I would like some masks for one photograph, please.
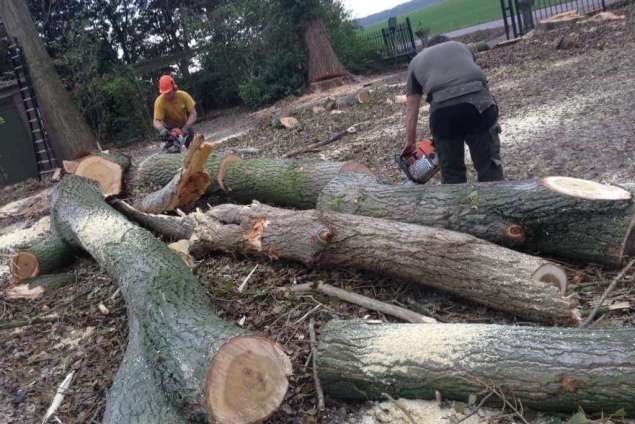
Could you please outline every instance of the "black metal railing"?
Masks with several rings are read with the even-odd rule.
[[[385,60],[396,60],[402,58],[413,58],[416,54],[416,46],[414,36],[412,30],[410,19],[406,18],[404,22],[400,23],[395,23],[385,28],[361,35],[361,41],[366,51],[373,52]]]

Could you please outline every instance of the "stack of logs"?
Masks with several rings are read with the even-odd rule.
[[[317,372],[329,397],[341,399],[382,399],[386,393],[407,398],[434,398],[437,391],[446,398],[462,400],[489,387],[498,387],[530,408],[553,411],[613,412],[623,407],[627,414],[635,414],[635,353],[632,348],[634,329],[588,330],[562,327],[581,324],[576,300],[567,293],[567,276],[560,265],[532,254],[617,266],[635,251],[633,186],[623,188],[570,178],[550,177],[538,180],[437,186],[396,186],[380,183],[364,165],[354,163],[264,159],[243,160],[235,156],[208,158],[213,147],[197,135],[187,155],[159,154],[144,161],[129,179],[135,186],[159,188],[130,206],[120,201],[104,201],[111,193],[83,178],[69,174],[60,182],[53,196],[51,237],[15,255],[12,270],[16,281],[53,271],[71,262],[76,252],[86,251],[117,281],[127,303],[130,329],[129,346],[108,399],[104,423],[137,422],[183,423],[202,418],[221,423],[259,423],[274,412],[285,397],[292,366],[281,345],[219,320],[202,287],[182,260],[153,235],[128,219],[171,241],[187,240],[190,255],[200,259],[214,251],[296,261],[310,268],[363,270],[391,277],[395,283],[424,285],[529,320],[561,327],[530,327],[433,323],[372,325],[354,321],[335,321],[323,326],[316,356]],[[180,211],[204,195],[216,192],[239,204],[224,204],[186,214]]]

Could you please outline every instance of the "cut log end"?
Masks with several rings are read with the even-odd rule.
[[[632,196],[630,192],[618,187],[581,179],[566,177],[547,177],[542,180],[546,187],[553,191],[570,196],[590,200],[630,200]]]
[[[223,345],[214,356],[205,385],[204,405],[213,422],[237,424],[262,422],[275,412],[283,400],[288,388],[288,377],[292,372],[291,362],[279,345],[262,337],[238,336]]]
[[[79,164],[75,170],[74,174],[97,182],[100,186],[103,196],[107,197],[120,194],[122,190],[123,172],[120,165],[102,157],[98,156],[90,156],[81,160]]]
[[[538,281],[544,282],[548,284],[552,285],[559,289],[562,296],[565,296],[567,290],[568,280],[566,275],[564,271],[559,267],[555,265],[551,264],[546,264],[542,266],[534,273],[533,278]]]
[[[19,251],[11,258],[10,265],[10,273],[15,281],[21,281],[25,279],[38,276],[40,271],[40,267],[39,258],[32,253],[24,251]]]

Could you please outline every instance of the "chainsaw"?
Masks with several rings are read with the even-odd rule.
[[[408,165],[405,158],[400,154],[395,155],[395,160],[397,164],[407,177],[411,181],[418,184],[424,184],[434,176],[439,170],[439,164],[438,157],[436,153],[433,141],[428,139],[424,139],[416,143],[416,148],[413,155],[415,160],[412,164]]]
[[[180,128],[173,128],[170,132],[162,148],[163,151],[167,153],[181,153],[186,151],[187,149],[186,143],[187,139],[187,133],[183,132]]]

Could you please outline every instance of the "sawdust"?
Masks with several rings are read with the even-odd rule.
[[[478,343],[489,330],[486,326],[444,325],[405,325],[386,326],[379,331],[379,335],[370,342],[363,362],[371,364],[365,368],[369,374],[382,374],[388,371],[407,373],[412,364],[423,364],[445,368],[455,365],[458,360],[464,358],[464,354],[468,346]]]
[[[464,415],[456,413],[452,408],[441,406],[436,402],[432,401],[399,399],[397,401],[401,407],[408,411],[417,424],[432,424],[451,423],[452,417],[457,420],[462,419]],[[362,424],[382,424],[386,423],[397,424],[412,424],[408,417],[392,402],[386,401],[375,405],[363,415],[359,423]],[[482,408],[479,413],[461,422],[467,424],[484,424],[488,422],[488,418],[496,415],[497,411],[486,408]]]

